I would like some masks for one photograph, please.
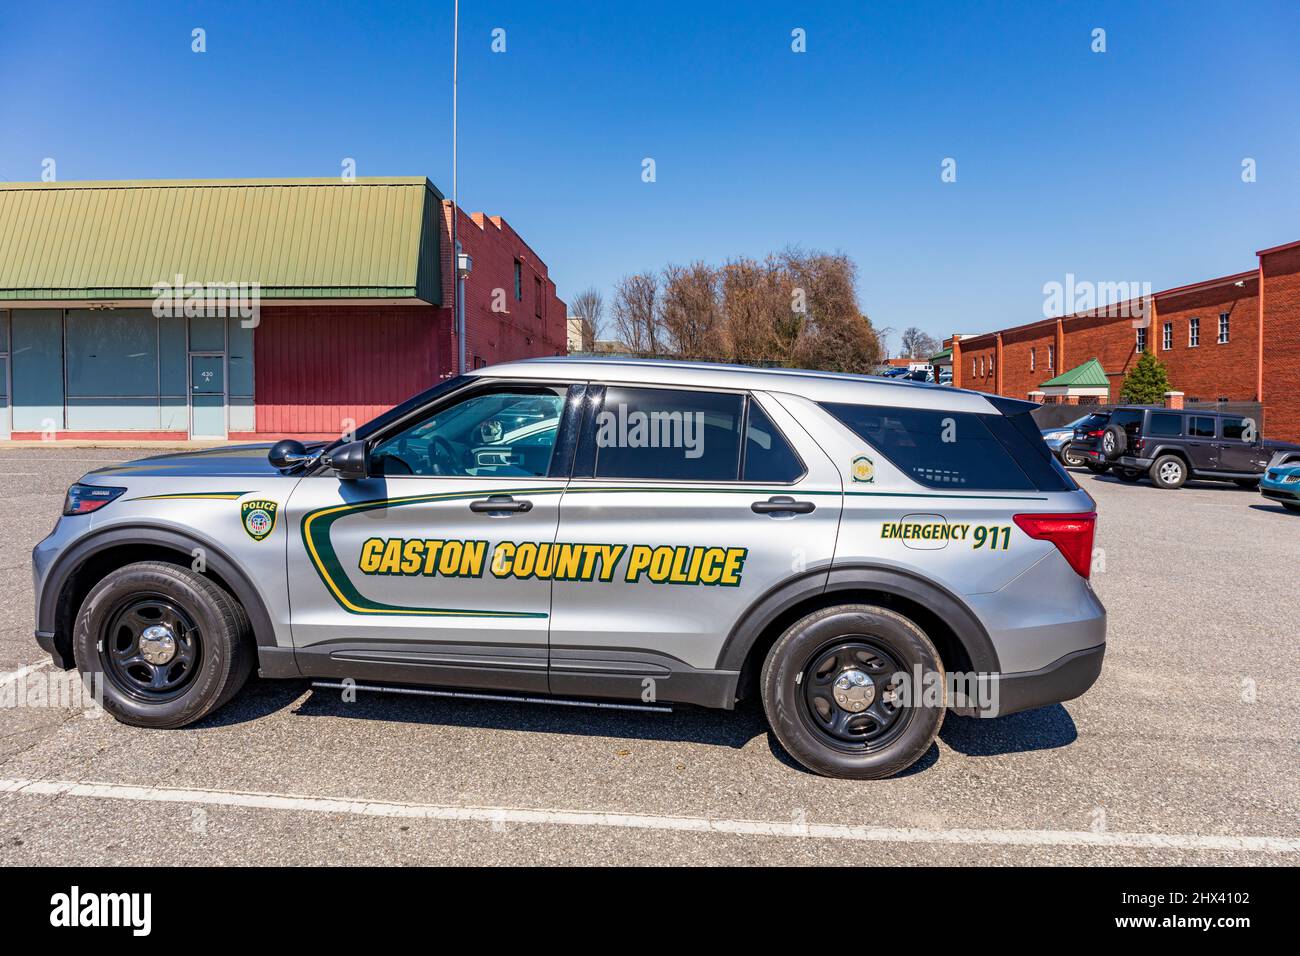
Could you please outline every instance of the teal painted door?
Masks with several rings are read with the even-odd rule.
[[[191,354],[190,359],[190,434],[192,438],[224,438],[226,434],[226,416],[225,355]]]

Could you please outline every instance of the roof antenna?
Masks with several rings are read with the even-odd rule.
[[[453,246],[453,305],[458,353],[457,364],[457,374],[464,375],[466,368],[465,319],[463,305],[463,279],[461,269],[461,249],[458,238],[458,221],[459,215],[457,165],[458,144],[457,139],[458,39],[459,0],[454,0],[453,29],[452,140],[452,214],[451,235]]]

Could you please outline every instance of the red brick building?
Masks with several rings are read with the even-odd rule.
[[[0,183],[0,439],[265,439],[287,436],[334,437],[457,371],[458,352],[453,306],[452,204],[424,177],[397,178],[53,183]],[[566,311],[544,261],[501,217],[460,211],[457,237],[472,266],[465,280],[465,356],[469,368],[525,357],[565,354]],[[234,285],[256,291],[255,318],[242,291],[239,308],[212,293]],[[183,303],[190,287],[203,294]]]
[[[1172,390],[1183,392],[1185,402],[1259,402],[1263,407],[1264,429],[1268,436],[1300,441],[1300,241],[1258,251],[1256,269],[1155,293],[1145,299],[975,335],[955,335],[944,343],[951,349],[954,385],[1008,396],[1043,400],[1042,383],[1096,358],[1110,383],[1107,396],[1087,396],[1091,401],[1119,401],[1122,381],[1145,349],[1166,365]]]

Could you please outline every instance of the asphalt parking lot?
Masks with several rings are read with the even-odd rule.
[[[176,731],[142,731],[72,709],[19,707],[0,710],[0,864],[410,863],[451,864],[554,863],[695,864],[1010,863],[1295,865],[1300,859],[1300,689],[1295,678],[1300,607],[1300,518],[1236,486],[1196,482],[1172,492],[1075,472],[1099,504],[1100,566],[1092,579],[1110,614],[1108,655],[1100,683],[1078,701],[991,721],[948,717],[936,747],[905,775],[879,782],[834,781],[807,774],[780,753],[755,705],[731,713],[684,709],[668,715],[364,695],[355,704],[301,682],[253,681],[230,705],[194,727]],[[0,449],[0,671],[13,673],[43,661],[34,642],[29,550],[51,528],[68,484],[98,464],[147,455],[123,449]]]

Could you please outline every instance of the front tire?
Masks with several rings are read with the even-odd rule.
[[[1187,464],[1179,457],[1172,455],[1163,455],[1156,459],[1152,466],[1150,474],[1154,484],[1158,487],[1165,489],[1178,489],[1186,482],[1188,475]]]
[[[945,675],[939,653],[923,631],[911,620],[889,609],[871,605],[836,605],[813,613],[796,622],[777,640],[766,658],[761,677],[763,706],[771,729],[782,746],[799,764],[814,772],[834,778],[877,779],[893,776],[915,763],[931,746],[942,724],[947,703]],[[923,686],[912,687],[919,672]]]
[[[73,648],[77,669],[84,675],[94,672],[102,676],[104,708],[118,720],[129,725],[156,728],[178,728],[199,720],[227,702],[243,686],[253,667],[255,654],[248,617],[236,600],[212,581],[185,568],[161,562],[140,562],[119,568],[102,579],[87,593],[74,627]]]

